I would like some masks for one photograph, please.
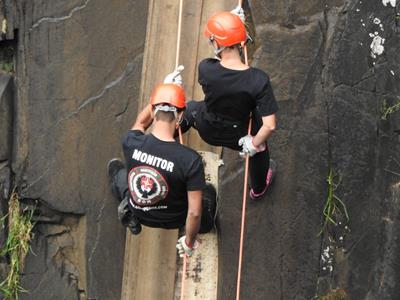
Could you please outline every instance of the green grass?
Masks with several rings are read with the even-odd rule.
[[[390,106],[389,107],[386,100],[383,101],[381,112],[382,112],[381,119],[383,120],[387,120],[388,116],[398,111],[400,111],[400,98],[394,105]]]
[[[323,224],[320,231],[317,236],[319,236],[326,231],[328,225],[331,224],[336,226],[337,222],[336,220],[337,216],[344,216],[349,221],[349,216],[347,211],[346,206],[342,200],[335,194],[335,191],[338,187],[340,185],[341,179],[340,177],[334,174],[332,167],[330,167],[327,179],[328,188],[327,195],[325,203],[323,210]]]
[[[19,292],[27,292],[20,284],[20,275],[23,269],[25,257],[30,249],[31,234],[34,224],[32,221],[33,210],[20,211],[19,199],[17,193],[14,191],[10,197],[8,214],[2,218],[3,225],[6,219],[8,219],[8,234],[6,243],[0,252],[0,256],[6,256],[9,261],[9,270],[7,276],[4,281],[0,283],[0,290],[4,295],[6,299],[13,300],[19,300]]]
[[[1,69],[8,73],[12,73],[14,69],[14,65],[11,61],[10,63],[0,63],[0,69]]]
[[[348,296],[344,289],[338,288],[328,291],[326,295],[316,297],[313,299],[318,300],[347,300],[348,298]]]

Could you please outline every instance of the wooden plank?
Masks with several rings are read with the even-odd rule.
[[[186,300],[204,299],[205,300],[217,300],[218,274],[218,238],[217,231],[213,230],[212,232],[205,234],[200,234],[198,238],[201,242],[199,248],[194,252],[193,256],[187,259],[187,270],[185,274],[182,274],[183,260],[178,258],[178,268],[175,285],[175,300],[179,300],[181,292],[182,276],[184,276],[185,283],[184,298]],[[214,186],[215,186],[218,193],[218,169],[222,162],[219,155],[211,152],[200,152],[203,158],[205,169],[206,180]]]
[[[121,299],[126,300],[140,300],[144,299],[148,300],[157,299],[172,299],[175,275],[175,264],[176,250],[175,246],[178,235],[178,230],[168,230],[152,228],[143,226],[143,229],[139,236],[134,236],[127,230],[127,236],[125,254],[125,264]]]
[[[133,236],[127,231],[123,280],[121,299],[126,300],[146,300],[173,299],[176,268],[176,251],[175,246],[179,231],[147,228],[143,228],[142,233],[138,236]],[[149,0],[146,39],[142,71],[141,90],[138,108],[142,109],[149,101],[150,94],[155,85],[162,82],[164,76],[173,71],[175,64],[179,4],[179,0]],[[183,73],[184,85],[188,99],[203,100],[203,94],[197,82],[197,67],[199,60],[211,56],[212,52],[203,35],[204,26],[207,18],[217,10],[230,9],[236,5],[236,1],[185,0],[183,4],[183,22],[180,53],[180,63],[186,67]],[[219,152],[218,148],[210,146],[202,142],[195,131],[191,129],[191,132],[185,140],[192,148],[211,151]]]
[[[175,256],[176,251],[175,246],[178,235],[178,230],[168,230],[148,228],[143,227],[143,232],[138,236],[133,236],[127,231],[122,292],[121,299],[126,300],[150,300],[169,299],[173,298],[176,263]],[[162,82],[164,76],[173,70],[175,66],[176,38],[179,9],[179,1],[173,0],[150,0],[149,5],[145,49],[141,85],[141,94],[138,107],[142,108],[148,103],[151,92],[156,84]]]

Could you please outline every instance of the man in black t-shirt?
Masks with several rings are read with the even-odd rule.
[[[242,48],[248,38],[246,30],[241,18],[244,18],[243,10],[238,8],[233,11],[219,13],[210,18],[207,23],[205,33],[214,48],[217,58],[211,58],[201,61],[198,68],[198,79],[205,95],[204,101],[194,101],[188,102],[181,127],[183,132],[187,131],[190,127],[194,127],[204,141],[212,145],[228,147],[250,156],[250,199],[259,199],[263,197],[271,183],[274,172],[275,166],[271,159],[270,165],[269,152],[266,142],[276,127],[275,114],[278,108],[272,89],[268,75],[262,70],[248,66],[242,62],[241,57]],[[247,134],[251,113],[251,133]]]
[[[185,226],[186,235],[179,239],[177,248],[190,255],[196,245],[196,236],[202,224],[201,232],[209,231],[213,226],[215,190],[205,184],[204,170],[201,156],[195,151],[175,141],[174,134],[185,106],[185,98],[183,89],[177,84],[161,84],[153,91],[150,104],[139,114],[135,123],[132,128],[124,137],[122,141],[125,164],[116,159],[109,162],[109,175],[113,182],[113,191],[122,200],[119,210],[120,219],[135,235],[141,231],[141,224],[152,227],[171,229]],[[153,122],[153,126],[150,134],[143,133]],[[202,200],[203,190],[205,190],[203,201],[206,212],[202,214]]]

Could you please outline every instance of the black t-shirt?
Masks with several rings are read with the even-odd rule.
[[[153,227],[170,228],[178,228],[184,225],[186,220],[188,205],[187,191],[203,190],[205,184],[204,169],[201,156],[193,150],[176,142],[169,142],[160,140],[151,134],[144,135],[141,131],[135,130],[131,130],[126,135],[122,141],[128,176],[128,184],[130,195],[129,205],[142,224]]]
[[[208,58],[200,62],[198,70],[199,72],[199,81],[205,95],[205,101],[208,111],[226,120],[246,122],[248,120],[250,112],[257,108],[261,116],[266,116],[274,114],[279,110],[273,92],[268,75],[260,69],[251,67],[245,70],[234,70],[223,67],[218,59]]]

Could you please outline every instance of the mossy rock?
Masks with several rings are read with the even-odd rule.
[[[337,289],[333,289],[331,290],[325,295],[319,298],[321,300],[347,300],[349,299],[347,294],[344,289],[338,288]]]

